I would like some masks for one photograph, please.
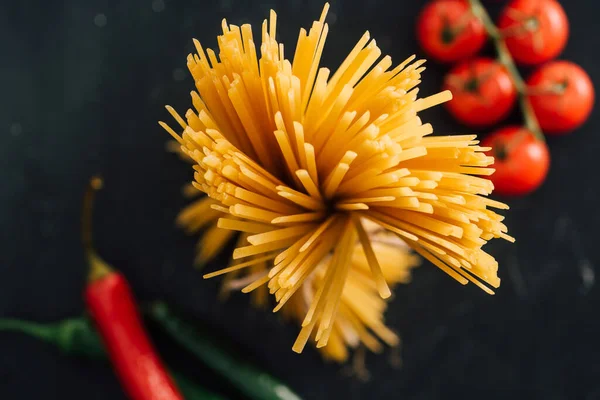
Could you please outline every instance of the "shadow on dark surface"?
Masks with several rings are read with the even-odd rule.
[[[163,149],[168,138],[155,122],[168,117],[163,104],[186,109],[192,84],[185,68],[185,57],[192,49],[192,36],[215,48],[221,19],[258,26],[272,7],[278,11],[280,39],[291,53],[300,27],[306,27],[321,13],[322,1],[182,1],[138,0],[123,2],[66,0],[61,2],[21,1],[0,5],[1,63],[4,93],[0,110],[0,176],[3,186],[0,196],[0,315],[48,321],[83,312],[81,294],[85,272],[79,239],[80,196],[90,175],[101,172],[107,185],[99,196],[96,214],[96,241],[100,254],[126,274],[140,300],[162,297],[190,312],[236,344],[254,362],[274,373],[307,399],[348,398],[499,398],[600,399],[598,292],[594,274],[600,260],[595,249],[600,216],[596,209],[600,196],[595,174],[600,143],[598,114],[571,136],[549,140],[553,162],[548,180],[538,192],[524,199],[511,200],[506,222],[517,244],[490,242],[487,250],[498,259],[503,283],[493,298],[472,286],[462,287],[428,263],[415,270],[412,283],[398,288],[386,320],[403,338],[401,370],[391,367],[388,355],[366,357],[372,380],[363,384],[345,377],[338,366],[323,363],[315,350],[309,348],[300,356],[290,351],[298,328],[281,322],[279,316],[251,308],[242,294],[225,303],[216,302],[217,281],[203,281],[201,273],[191,268],[195,240],[174,228],[174,218],[185,202],[180,193],[182,185],[192,177],[189,167]],[[0,333],[0,398],[113,399],[124,397],[108,366],[63,357],[52,348],[19,335]],[[414,38],[414,19],[424,2],[372,1],[367,4],[333,1],[323,63],[335,67],[367,28],[396,62],[417,51]],[[599,7],[594,1],[574,0],[562,3],[571,21],[571,39],[562,57],[578,62],[594,78],[600,75],[600,59],[593,52],[600,44],[595,31]],[[437,133],[465,132],[440,107],[422,114],[424,120],[433,122]],[[439,88],[445,67],[430,64],[420,91],[429,95]],[[163,345],[170,360],[185,359],[185,355]]]

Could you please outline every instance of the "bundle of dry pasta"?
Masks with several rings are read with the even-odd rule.
[[[356,243],[352,250],[350,269],[347,280],[342,291],[338,312],[334,318],[330,337],[327,345],[319,348],[324,358],[340,362],[346,361],[349,356],[348,348],[354,349],[361,344],[371,351],[378,353],[383,349],[379,340],[392,347],[399,345],[399,337],[385,325],[383,317],[388,303],[379,296],[373,280],[369,279],[370,271],[368,260],[360,243]],[[380,229],[377,225],[364,221],[365,227],[379,260],[385,280],[391,286],[401,283],[408,283],[410,279],[410,269],[419,265],[419,258],[409,252],[405,243],[395,235]],[[283,313],[295,320],[302,323],[322,283],[332,257],[327,255],[313,273],[307,280],[297,294],[293,296],[282,309]],[[312,335],[312,339],[316,342],[316,335]]]
[[[391,295],[382,266],[383,260],[362,222],[367,219],[403,239],[417,252],[461,283],[473,282],[490,294],[499,284],[496,260],[481,249],[488,239],[501,237],[512,241],[500,216],[487,207],[508,208],[486,197],[494,189],[490,181],[475,175],[491,175],[493,159],[485,155],[474,135],[433,137],[431,124],[423,124],[416,113],[452,98],[448,91],[425,98],[417,97],[423,62],[410,58],[393,68],[390,56],[381,57],[381,51],[366,32],[335,73],[318,67],[328,30],[325,20],[327,5],[320,19],[307,32],[302,28],[292,61],[284,57],[284,46],[276,41],[276,13],[263,23],[259,55],[249,25],[239,27],[223,22],[223,34],[218,37],[219,55],[195,41],[197,54],[188,56],[188,65],[198,92],[192,92],[193,109],[187,111],[184,118],[168,107],[181,129],[179,134],[161,121],[161,125],[180,143],[181,151],[194,161],[194,187],[211,197],[198,204],[195,213],[206,213],[205,221],[218,217],[218,228],[244,233],[232,256],[236,263],[218,273],[229,273],[266,263],[266,273],[250,274],[255,279],[241,290],[247,293],[265,285],[277,300],[277,312],[308,282],[315,286],[293,350],[300,352],[312,335],[320,348],[326,345],[336,330],[336,315],[342,314],[346,304],[342,300],[353,275],[352,260],[354,245],[359,242],[370,271],[369,278],[382,299]],[[219,231],[206,240],[203,259],[231,233]]]
[[[384,324],[384,314],[388,304],[378,294],[375,286],[369,278],[369,264],[361,245],[359,241],[354,245],[349,275],[349,279],[344,287],[339,310],[333,322],[334,326],[327,346],[319,348],[324,358],[342,363],[348,360],[350,354],[349,349],[355,349],[361,344],[373,352],[380,352],[382,348],[380,339],[389,346],[396,347],[399,343],[399,338]],[[217,227],[218,212],[212,212],[210,206],[215,203],[209,197],[203,197],[195,200],[180,213],[177,222],[189,234],[197,233],[201,228],[207,228],[198,242],[196,262],[200,267],[222,250],[235,232]],[[406,243],[397,236],[368,220],[362,220],[379,260],[386,282],[390,285],[410,282],[410,270],[420,264],[419,258],[411,253]],[[316,291],[320,285],[331,257],[325,257],[313,274],[281,310],[287,318],[301,324]],[[226,275],[221,287],[223,296],[233,290],[238,290],[268,272],[267,260],[262,261],[251,259],[251,266],[242,269],[236,268]],[[264,285],[251,292],[252,300],[255,306],[262,307],[268,305],[268,290]],[[184,196],[193,198],[203,193],[187,185],[184,190]],[[247,233],[241,233],[237,239],[239,244],[247,242]],[[208,278],[221,275],[222,270],[204,276]],[[171,149],[179,153],[179,146]]]

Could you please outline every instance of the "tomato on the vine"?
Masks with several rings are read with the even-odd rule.
[[[417,22],[417,38],[422,48],[431,58],[443,62],[453,62],[475,55],[483,46],[487,38],[484,26],[471,12],[469,4],[466,0],[439,0],[427,4],[419,16]]]
[[[500,16],[498,27],[505,38],[506,46],[517,63],[528,65],[537,64],[548,61],[558,56],[566,45],[569,33],[569,25],[567,17],[561,5],[555,0],[513,0],[504,10]]]
[[[452,91],[454,99],[444,104],[450,113],[458,120],[468,126],[477,127],[491,126],[505,117],[511,110],[515,102],[517,95],[516,89],[506,69],[500,63],[489,58],[479,58],[456,65],[446,76],[444,82],[444,88]]]
[[[525,195],[537,189],[544,181],[549,168],[550,158],[548,149],[545,143],[538,139],[528,129],[518,126],[509,126],[493,132],[483,140],[481,146],[493,148],[486,153],[496,159],[493,167],[497,170],[489,177],[495,187],[495,193],[511,196]]]
[[[556,61],[544,65],[534,72],[527,81],[530,102],[541,127],[545,133],[556,134],[564,133],[574,130],[586,121],[592,110],[595,96],[593,84],[587,73],[580,66],[568,61]]]

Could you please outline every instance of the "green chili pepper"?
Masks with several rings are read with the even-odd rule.
[[[47,343],[52,344],[59,348],[64,354],[83,356],[94,359],[102,359],[106,358],[103,345],[100,338],[87,319],[83,318],[71,318],[56,323],[44,324],[12,319],[6,319],[0,320],[0,331],[11,331],[23,333],[41,340]]]
[[[47,324],[40,324],[26,321],[11,319],[0,319],[0,331],[11,331],[23,333],[54,345],[66,354],[85,357],[93,359],[106,359],[107,356],[101,339],[88,320],[84,318],[72,318],[57,323]],[[208,392],[180,374],[169,370],[172,376],[186,399],[195,400],[224,400],[221,396]]]
[[[197,328],[190,325],[173,313],[165,303],[157,302],[149,310],[149,316],[161,326],[167,334],[211,368],[220,374],[245,395],[256,400],[300,400],[300,397],[289,388],[265,372],[261,371],[239,359],[216,344],[211,337]]]

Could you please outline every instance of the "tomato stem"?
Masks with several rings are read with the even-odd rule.
[[[527,95],[527,87],[516,66],[505,43],[503,35],[493,22],[485,8],[479,0],[469,0],[472,12],[482,23],[493,42],[497,53],[497,59],[506,69],[510,76],[517,91],[519,99],[519,104],[524,120],[525,127],[532,132],[537,139],[545,143],[545,138],[542,132]]]
[[[500,31],[499,33],[502,38],[507,38],[522,35],[526,33],[535,33],[539,31],[539,26],[540,24],[538,18],[534,16],[525,18],[521,22],[521,24],[517,25],[511,26]]]
[[[531,86],[527,87],[527,94],[531,96],[542,95],[557,95],[559,96],[564,94],[570,84],[566,78],[565,80],[548,85],[542,86]]]
[[[455,31],[450,25],[447,19],[445,19],[444,23],[444,27],[441,32],[441,40],[444,44],[448,45],[452,43],[454,40],[456,36]]]
[[[507,158],[508,154],[507,147],[503,142],[497,141],[494,145],[494,154],[495,158],[501,161],[503,161]]]

